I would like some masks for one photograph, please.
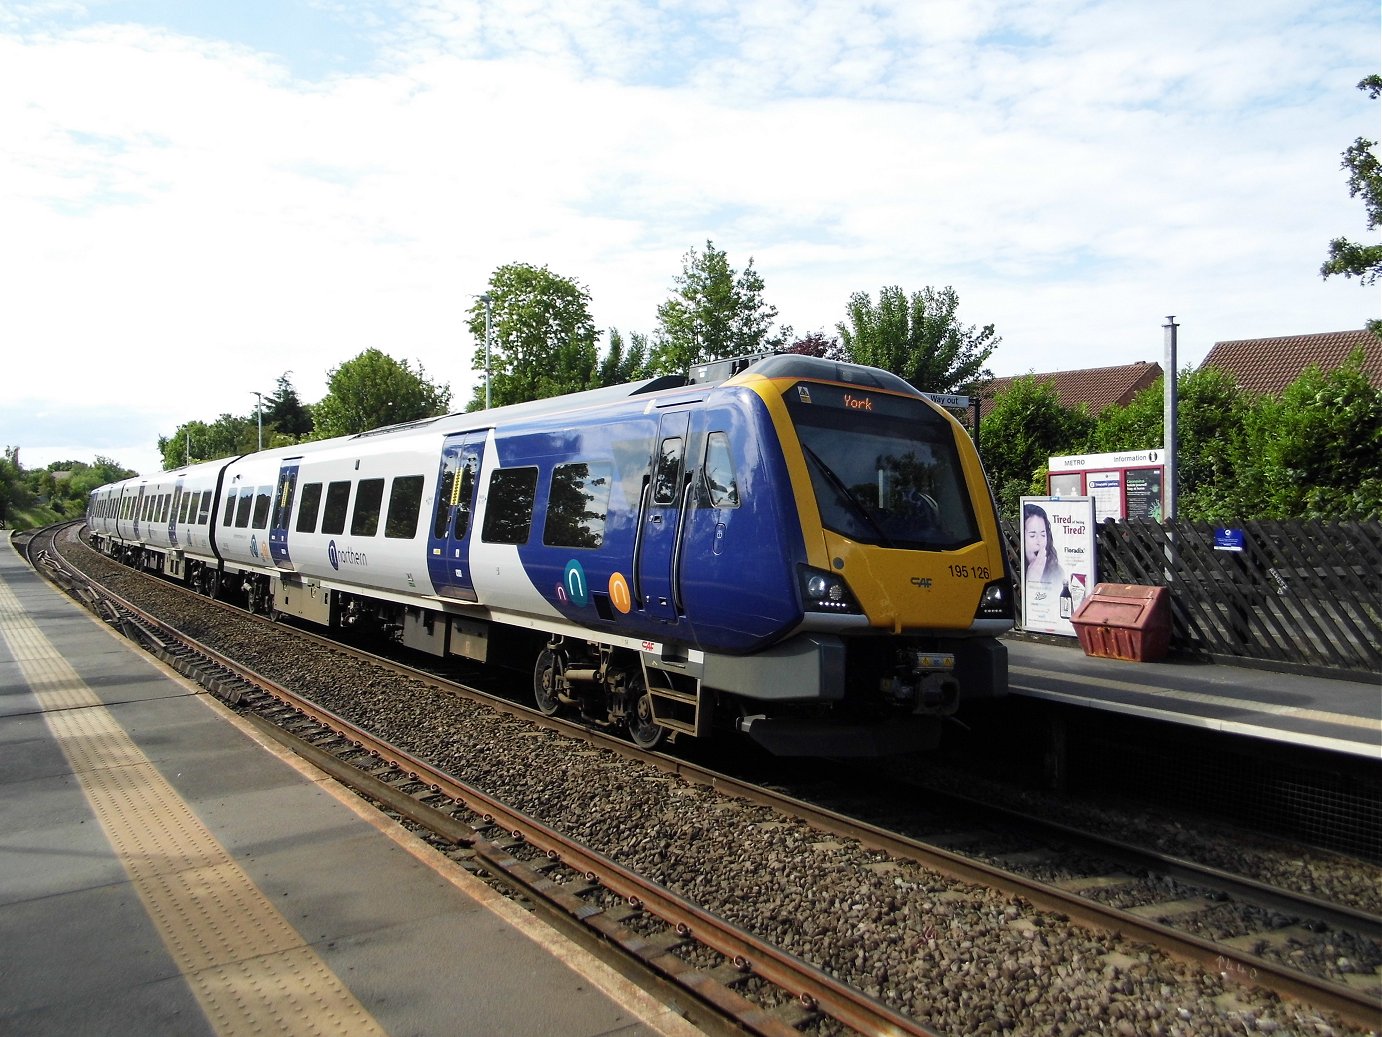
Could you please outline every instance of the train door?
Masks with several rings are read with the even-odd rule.
[[[281,466],[276,487],[269,539],[271,555],[275,565],[281,570],[293,570],[288,543],[289,524],[294,502],[296,484],[298,479],[300,457],[285,460]]]
[[[678,582],[678,549],[682,527],[685,483],[684,474],[689,421],[688,411],[663,413],[659,425],[657,443],[652,456],[649,482],[645,494],[635,560],[636,591],[647,614],[660,620],[676,622],[681,610]]]
[[[168,539],[171,547],[178,548],[177,523],[178,512],[183,492],[183,481],[180,477],[175,484],[170,512],[168,520]]]
[[[486,435],[485,430],[449,435],[443,445],[432,526],[428,548],[429,577],[437,594],[472,602],[477,600],[469,557],[478,478]]]
[[[147,488],[145,484],[141,484],[139,488],[138,495],[135,503],[133,527],[133,537],[136,541],[140,539],[140,533],[143,507]]]

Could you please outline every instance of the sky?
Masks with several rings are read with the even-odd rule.
[[[634,0],[0,0],[0,440],[29,468],[106,456],[147,475],[161,469],[157,441],[188,421],[250,414],[285,374],[304,403],[325,395],[330,370],[373,347],[422,371],[464,405],[477,381],[466,317],[497,267],[522,261],[585,286],[597,328],[652,334],[689,249],[722,248],[737,271],[752,262],[782,325],[834,335],[852,293],[953,286],[964,326],[994,325],[1001,340],[988,365],[996,376],[1165,360],[1167,316],[1176,316],[1178,368],[1197,365],[1215,341],[1354,329],[1382,313],[1377,287],[1318,275],[1331,238],[1375,243],[1361,199],[1350,198],[1340,153],[1357,137],[1378,138],[1381,107],[1355,85],[1382,65],[1377,0]]]

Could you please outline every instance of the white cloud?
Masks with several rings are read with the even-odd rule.
[[[455,3],[316,5],[374,48],[373,60],[319,53],[332,75],[296,79],[301,54],[264,52],[241,40],[101,18],[102,9],[24,7],[0,22],[0,285],[0,338],[12,360],[0,394],[0,441],[25,443],[32,397],[72,414],[116,401],[150,409],[164,435],[184,421],[246,412],[285,370],[308,402],[325,392],[327,370],[370,347],[419,363],[466,401],[473,379],[465,313],[498,264],[531,261],[588,285],[597,325],[650,332],[685,252],[712,239],[740,268],[752,258],[782,319],[800,331],[834,328],[852,291],[955,285],[965,322],[995,324],[1004,341],[991,365],[1000,373],[1159,358],[1165,314],[1181,319],[1184,361],[1196,361],[1216,339],[1355,328],[1378,310],[1374,293],[1317,276],[1330,237],[1364,237],[1362,204],[1349,198],[1338,155],[1356,135],[1375,134],[1377,107],[1353,86],[1376,67],[1370,15],[1343,1],[1300,9],[1285,3],[1127,5],[1084,0],[1022,5],[971,2],[857,6],[834,0]],[[111,455],[109,428],[84,453]]]

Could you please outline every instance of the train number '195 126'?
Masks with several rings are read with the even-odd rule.
[[[952,577],[964,579],[973,578],[987,580],[991,577],[989,567],[981,566],[949,565],[948,570]]]

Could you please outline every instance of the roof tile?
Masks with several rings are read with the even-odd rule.
[[[1011,376],[992,379],[982,390],[982,396],[988,400],[1005,389],[1019,377],[1033,377],[1040,383],[1052,383],[1062,406],[1072,408],[1084,403],[1093,417],[1112,405],[1125,405],[1141,390],[1153,384],[1163,373],[1160,363],[1139,362],[1133,364],[1048,373],[1030,373],[1025,376]]]
[[[1243,391],[1256,395],[1278,395],[1312,365],[1319,365],[1322,370],[1331,371],[1341,365],[1355,349],[1362,348],[1364,352],[1363,372],[1374,387],[1382,389],[1382,338],[1365,329],[1361,330],[1216,342],[1205,358],[1200,367],[1217,367],[1233,378]]]

